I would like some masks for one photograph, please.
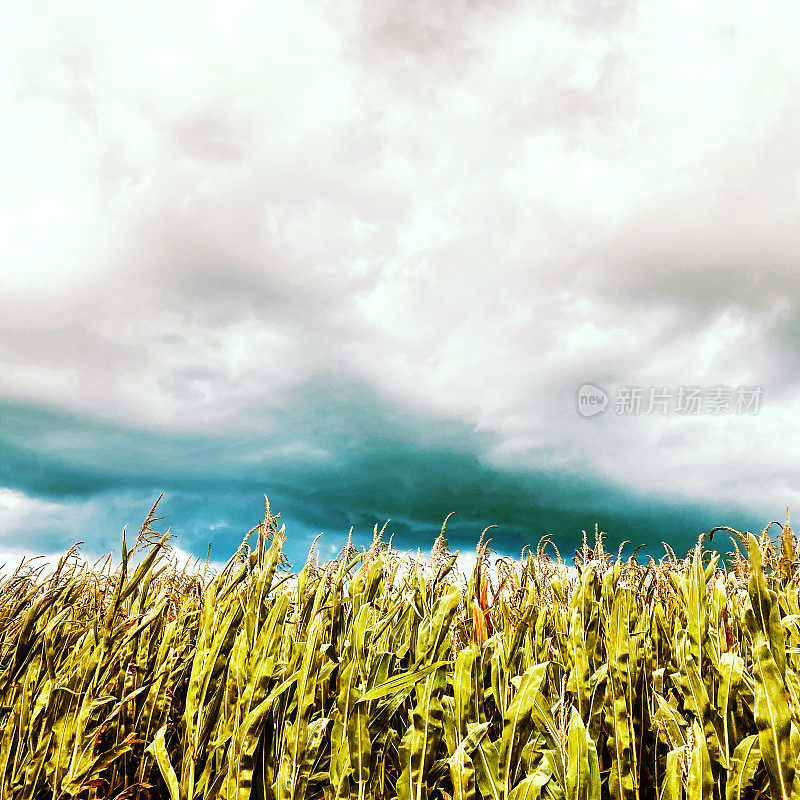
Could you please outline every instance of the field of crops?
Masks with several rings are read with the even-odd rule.
[[[482,536],[473,572],[462,577],[441,534],[427,559],[412,559],[389,548],[378,530],[368,551],[348,546],[326,565],[310,559],[297,575],[288,574],[281,552],[286,532],[268,512],[218,575],[202,567],[188,571],[171,563],[168,537],[153,532],[154,511],[122,558],[88,568],[71,555],[49,574],[28,564],[0,579],[0,798],[169,798],[173,800],[266,798],[280,800],[355,798],[531,800],[538,798],[774,798],[800,798],[800,554],[788,522],[754,537],[718,530],[715,540],[736,545],[726,562],[699,544],[682,560],[669,553],[659,563],[608,556],[600,539],[581,545],[573,566],[527,551],[521,561],[493,558]]]

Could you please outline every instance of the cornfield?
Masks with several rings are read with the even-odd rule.
[[[541,798],[638,800],[800,798],[800,554],[787,518],[775,539],[725,529],[735,547],[725,560],[699,542],[683,560],[669,552],[658,562],[610,556],[598,534],[591,548],[585,538],[572,566],[545,556],[546,540],[519,560],[492,557],[483,531],[471,575],[461,577],[442,530],[428,559],[396,552],[376,528],[372,546],[358,550],[349,542],[338,557],[321,566],[311,555],[297,575],[289,574],[282,551],[287,534],[267,505],[266,514],[221,571],[179,568],[171,558],[170,535],[154,532],[155,506],[129,550],[123,535],[121,559],[80,566],[73,551],[49,574],[27,562],[0,581],[0,798],[261,799],[535,800]]]

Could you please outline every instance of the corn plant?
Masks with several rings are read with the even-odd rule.
[[[447,545],[445,523],[427,560],[394,551],[377,528],[368,550],[348,543],[335,559],[320,565],[312,552],[298,574],[290,574],[283,552],[287,533],[267,504],[266,514],[217,575],[206,566],[180,567],[173,561],[169,535],[155,532],[155,505],[130,548],[124,535],[118,559],[80,566],[74,549],[50,573],[28,561],[0,581],[0,800],[54,798],[297,800],[481,800],[740,800],[747,798],[800,799],[800,556],[788,518],[776,539],[723,529],[735,544],[727,559],[704,547],[703,537],[682,560],[669,551],[658,563],[608,554],[597,531],[593,548],[585,540],[569,567],[546,539],[519,559],[493,558],[483,531],[473,571],[464,577]]]

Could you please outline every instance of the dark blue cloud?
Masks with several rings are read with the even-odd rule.
[[[260,435],[175,435],[100,421],[41,406],[4,402],[0,424],[0,484],[34,497],[66,503],[77,511],[46,523],[32,519],[26,534],[26,546],[49,551],[81,539],[96,552],[116,547],[123,524],[137,525],[159,492],[166,492],[160,510],[183,548],[203,556],[210,541],[212,557],[223,561],[262,514],[264,493],[288,525],[290,558],[301,561],[313,536],[323,530],[322,555],[342,546],[351,525],[359,542],[368,542],[373,525],[389,518],[396,547],[428,549],[447,513],[457,511],[447,528],[452,549],[472,549],[483,527],[497,523],[493,544],[499,551],[517,556],[523,546],[551,533],[563,555],[570,556],[580,544],[582,529],[592,531],[596,521],[609,535],[610,548],[627,539],[658,555],[665,540],[680,554],[702,533],[718,523],[755,531],[766,522],[743,509],[637,494],[591,476],[552,470],[543,458],[541,469],[509,470],[490,466],[487,456],[492,440],[453,420],[433,420],[401,413],[366,390],[331,380],[300,392]]]

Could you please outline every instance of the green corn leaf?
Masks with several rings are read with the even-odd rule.
[[[476,790],[477,782],[475,766],[471,756],[484,739],[488,732],[489,723],[470,725],[470,731],[448,761],[448,765],[454,793],[453,794],[454,800],[473,800],[477,797]]]
[[[713,796],[714,781],[711,762],[703,730],[699,723],[693,722],[693,730],[694,744],[691,753],[687,782],[687,796],[693,800],[711,800]]]
[[[664,743],[672,749],[687,746],[686,728],[688,724],[679,711],[675,702],[669,702],[658,693],[654,691],[654,695],[657,705],[657,709],[653,716],[653,720],[659,732],[660,737]]]
[[[784,674],[786,667],[785,632],[781,624],[776,592],[768,589],[764,572],[761,550],[755,537],[751,533],[748,538],[748,551],[751,568],[751,573],[748,588],[754,621],[750,625],[753,636],[761,634],[766,638],[773,658],[780,674]]]
[[[765,637],[761,636],[755,641],[753,669],[755,680],[755,719],[759,734],[760,751],[769,775],[772,795],[775,800],[789,800],[795,773],[795,766],[800,748],[800,734],[792,721],[784,684]]]
[[[680,763],[682,748],[677,748],[670,751],[667,756],[665,777],[660,796],[660,800],[683,800],[684,796],[682,778],[682,768]]]
[[[421,668],[410,674],[399,675],[363,694],[360,698],[361,703],[369,702],[402,692],[410,691],[424,678],[436,671],[453,663],[452,661],[440,661]]]
[[[477,796],[476,791],[476,781],[475,768],[472,759],[467,755],[462,747],[458,747],[456,751],[449,761],[449,769],[453,790],[453,800],[475,800]]]
[[[596,746],[589,735],[580,714],[574,709],[568,731],[568,739],[567,743],[568,753],[566,769],[566,789],[565,794],[566,800],[600,800],[601,790],[599,764]]]
[[[584,605],[582,603],[573,610],[570,626],[570,638],[572,666],[570,674],[570,689],[574,692],[578,711],[584,721],[588,723],[591,703],[591,667],[585,638],[584,617]]]
[[[688,623],[686,629],[690,653],[697,665],[697,672],[702,675],[703,667],[703,647],[706,640],[708,628],[708,607],[706,591],[706,579],[702,563],[702,552],[699,544],[694,550],[691,569],[689,573],[685,578],[686,584],[685,590]]]
[[[545,677],[548,664],[532,666],[522,677],[519,689],[504,716],[502,733],[498,749],[498,778],[503,787],[504,794],[507,796],[516,780],[520,750],[529,739],[535,722],[548,729],[547,733],[549,737],[555,734],[554,724],[546,707],[546,701],[539,690]]]
[[[732,652],[726,652],[720,657],[719,666],[719,685],[717,703],[723,724],[723,745],[726,762],[730,763],[733,742],[731,728],[731,721],[734,709],[734,700],[742,683],[745,667],[744,659]]]
[[[370,760],[372,745],[369,733],[367,707],[363,704],[356,703],[351,711],[347,726],[347,738],[350,757],[351,774],[359,786],[359,797],[363,796],[364,789],[370,777]]]
[[[164,781],[169,792],[170,800],[182,800],[179,782],[175,771],[170,761],[165,742],[165,738],[167,726],[163,726],[157,733],[155,738],[147,750],[153,753]]]
[[[442,739],[443,711],[441,697],[446,686],[446,677],[442,668],[427,676],[424,683],[417,687],[417,702],[412,715],[412,724],[403,736],[400,747],[400,758],[401,772],[398,783],[397,789],[399,800],[420,800],[427,796],[428,780],[428,771],[436,759],[437,746]]]
[[[480,653],[477,648],[472,647],[460,651],[456,658],[453,677],[454,715],[459,737],[463,739],[467,734],[467,728],[470,723],[478,723],[481,705],[480,694],[481,688],[477,679],[479,666],[478,662]]]
[[[475,766],[477,784],[481,795],[488,800],[501,800],[504,796],[504,789],[499,778],[499,757],[497,745],[485,738],[479,742],[473,753],[472,760]]]
[[[608,676],[605,705],[606,711],[606,731],[611,759],[611,770],[609,778],[609,789],[613,800],[638,800],[638,792],[633,741],[634,735],[631,720],[630,674],[631,644],[629,629],[629,618],[631,601],[630,592],[624,589],[618,591],[616,581],[617,567],[615,571],[605,576],[603,589],[606,601],[610,606],[607,622]]]
[[[508,800],[539,800],[543,795],[543,786],[540,779],[533,776],[526,778],[517,785],[508,797]]]
[[[454,587],[450,587],[448,591],[436,601],[431,610],[430,614],[425,617],[419,629],[416,652],[416,664],[418,665],[428,660],[432,661],[441,660],[442,652],[445,648],[447,636],[457,607],[461,599],[459,591]]]
[[[680,668],[677,682],[683,692],[684,705],[702,725],[710,756],[716,762],[721,762],[724,768],[728,767],[726,755],[723,755],[720,745],[720,721],[718,713],[712,708],[707,687],[701,675],[699,666],[694,654],[695,649],[691,639],[684,630],[678,630],[676,637],[675,650]]]
[[[726,800],[744,800],[748,795],[758,769],[762,761],[758,733],[747,737],[736,746],[731,758],[731,769],[727,777],[726,792]]]
[[[132,750],[136,741],[136,733],[131,733],[123,740],[109,749],[93,757],[77,771],[67,777],[62,785],[62,794],[69,796],[76,795],[88,788],[95,779],[115,761],[126,753]]]

